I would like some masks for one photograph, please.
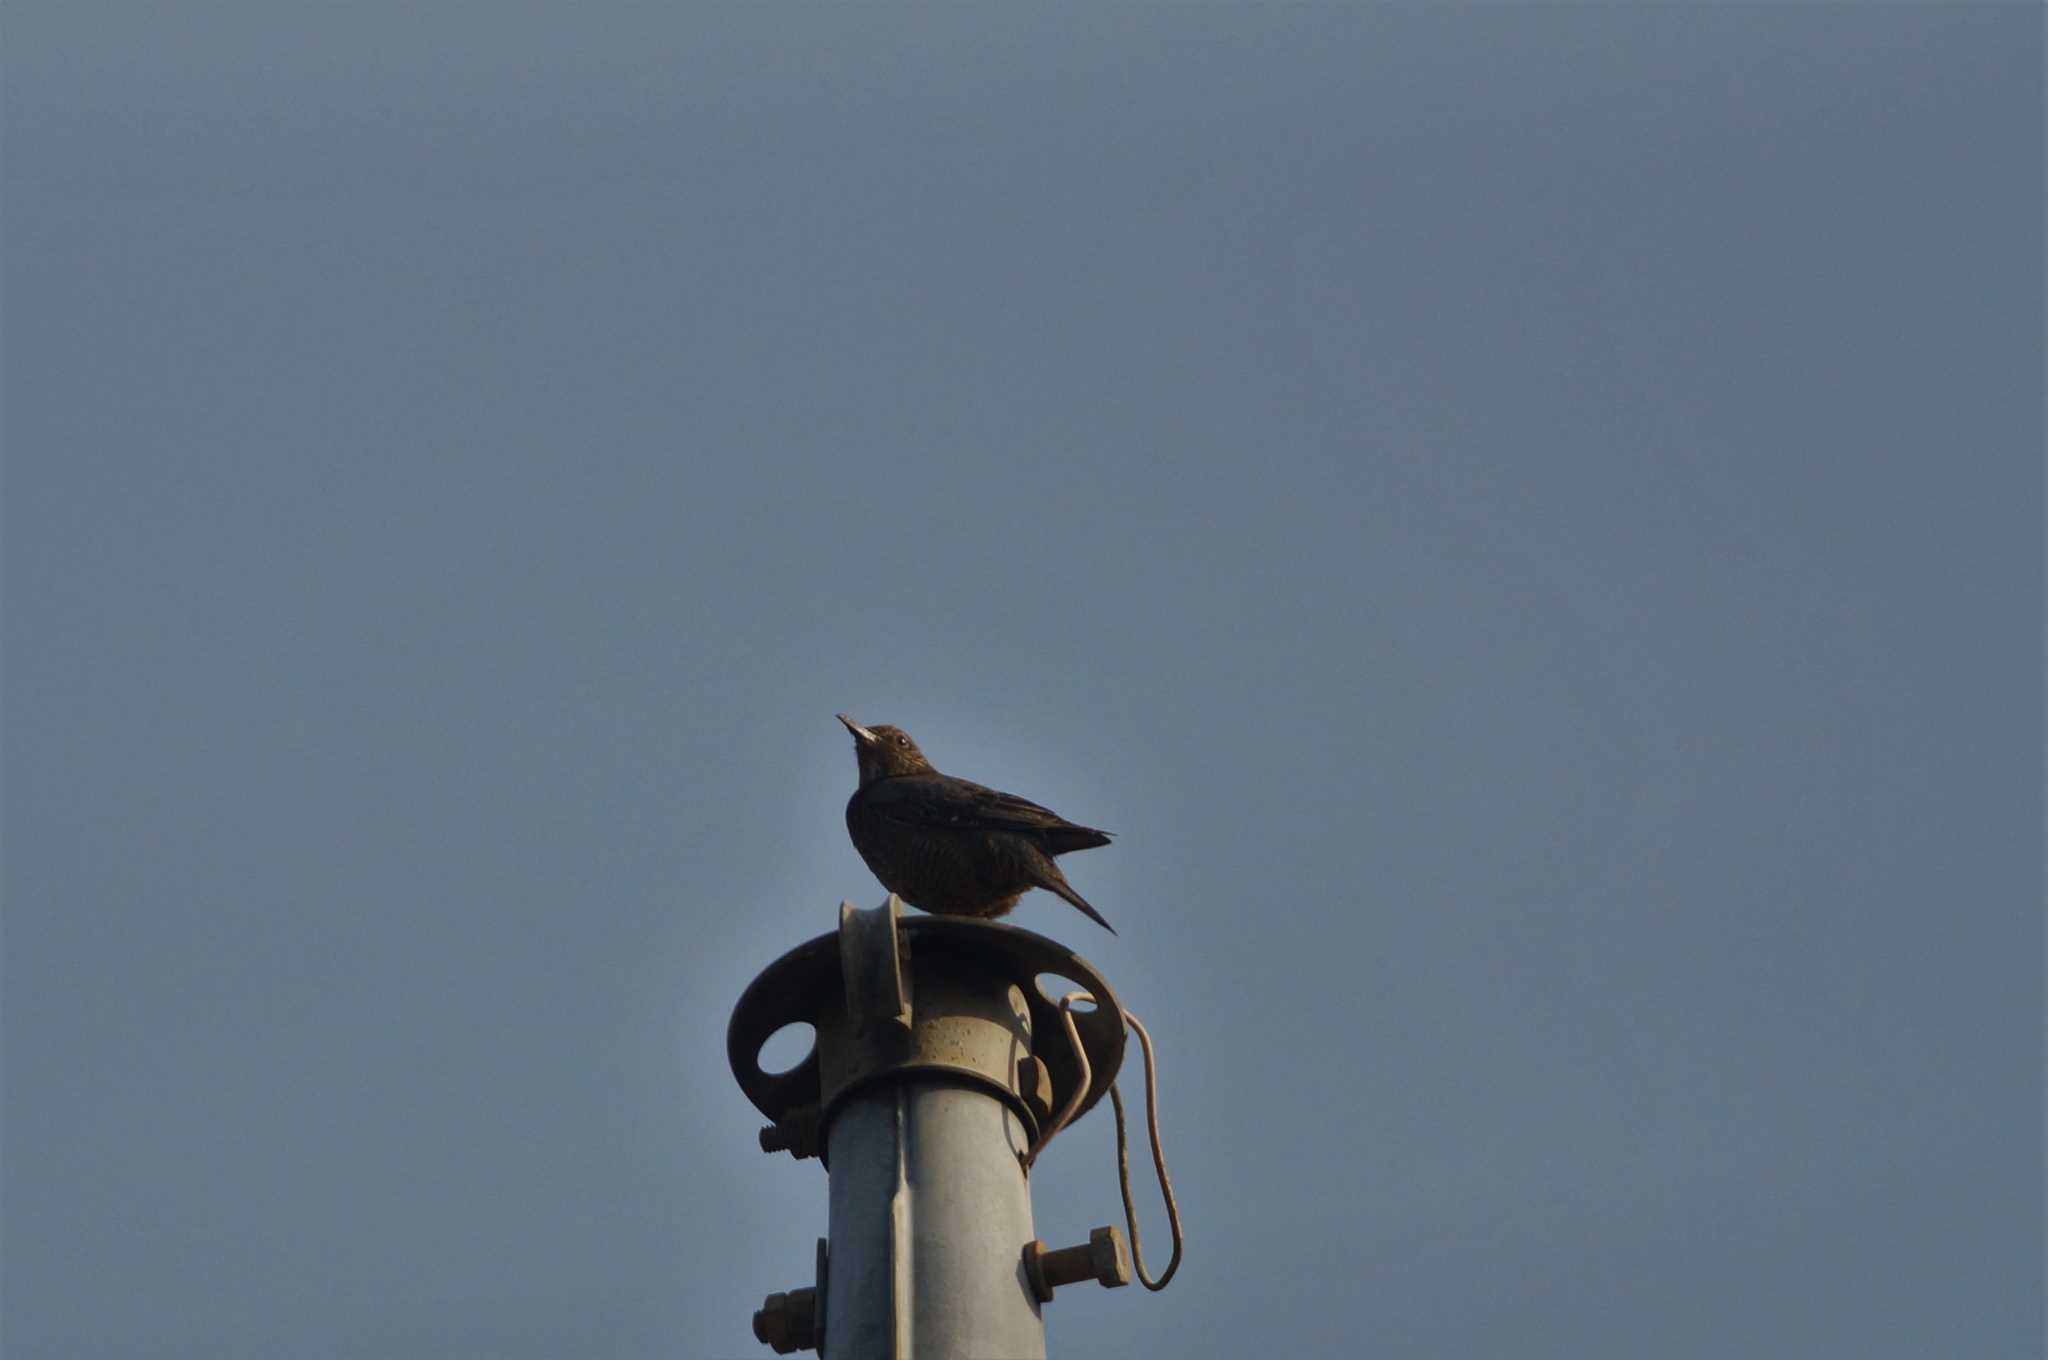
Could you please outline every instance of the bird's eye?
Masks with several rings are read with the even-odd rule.
[[[902,746],[907,746],[908,742],[907,737],[899,733],[894,739],[897,745]]]

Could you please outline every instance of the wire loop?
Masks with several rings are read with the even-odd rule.
[[[1126,1026],[1138,1035],[1144,1060],[1146,1109],[1150,1150],[1168,1216],[1174,1247],[1165,1271],[1155,1280],[1145,1268],[1130,1178],[1126,1113],[1118,1084],[1112,1084],[1110,1094],[1116,1122],[1119,1183],[1129,1231],[1133,1264],[1138,1280],[1150,1291],[1163,1290],[1176,1272],[1183,1257],[1184,1237],[1177,1202],[1164,1160],[1159,1127],[1157,1067],[1152,1038],[1137,1017],[1127,1010],[1121,1013]],[[1073,1117],[1091,1082],[1092,1071],[1072,1013],[1074,1003],[1095,1000],[1086,990],[1063,995],[1059,1003],[1059,1013],[1081,1073],[1074,1090],[1025,1161],[1026,1170]]]

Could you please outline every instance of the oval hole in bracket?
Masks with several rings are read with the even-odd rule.
[[[813,1051],[816,1041],[815,1027],[810,1022],[794,1021],[780,1027],[763,1042],[756,1056],[756,1063],[765,1074],[783,1075],[799,1067]]]
[[[1034,982],[1040,993],[1056,1010],[1059,1006],[1061,999],[1070,993],[1087,990],[1074,981],[1056,973],[1041,973],[1036,975]],[[1098,1008],[1094,999],[1076,1000],[1071,1009],[1075,1015],[1089,1014]]]

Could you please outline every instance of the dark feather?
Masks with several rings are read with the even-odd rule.
[[[864,802],[873,812],[899,822],[922,827],[958,830],[1022,833],[1039,841],[1054,854],[1109,844],[1109,834],[1071,823],[1050,810],[1023,798],[955,777],[935,773],[894,777],[876,781],[861,791]]]

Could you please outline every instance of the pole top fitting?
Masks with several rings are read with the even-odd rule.
[[[837,929],[806,942],[773,963],[750,983],[732,1015],[727,1037],[729,1060],[740,1087],[773,1126],[762,1134],[762,1149],[825,1157],[833,1116],[847,1098],[873,1082],[918,1079],[968,1082],[988,1089],[1008,1103],[1024,1123],[1031,1149],[1041,1143],[1050,1112],[1071,1109],[1067,1122],[1077,1119],[1110,1091],[1125,1051],[1123,1010],[1105,978],[1089,962],[1054,940],[1013,926],[965,917],[905,915],[893,894],[882,907],[864,911],[842,903]],[[760,1049],[776,1031],[797,1022],[812,1025],[818,1040],[805,1060],[785,1072],[768,1072],[760,1066]],[[1095,1006],[1069,1012],[1087,1059],[1079,1060],[1065,1030],[1057,997],[1069,990],[1092,994]]]

